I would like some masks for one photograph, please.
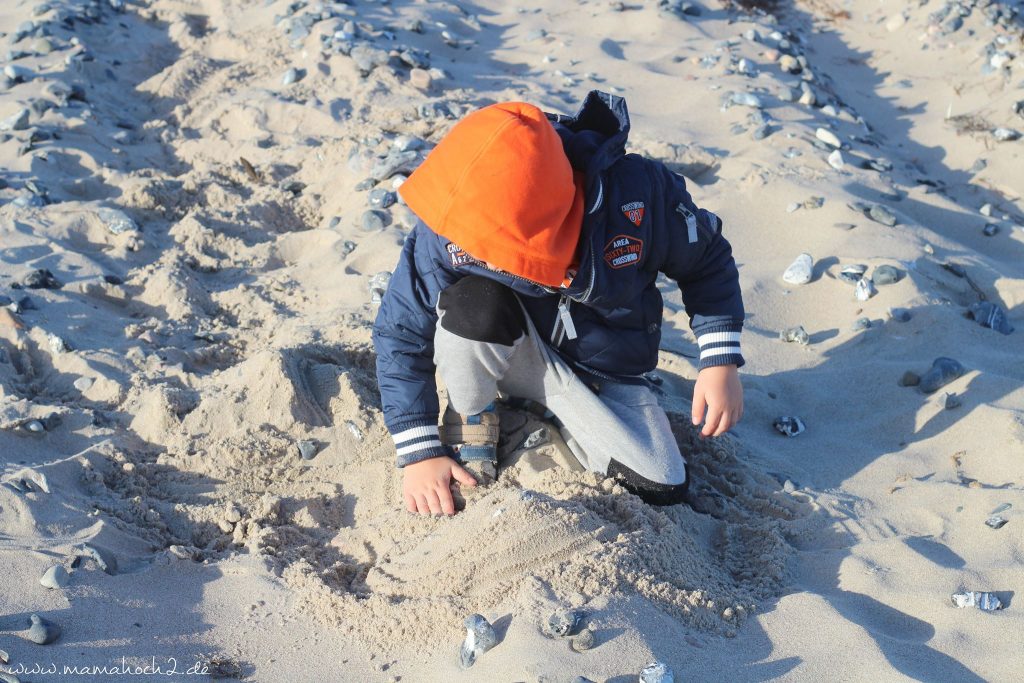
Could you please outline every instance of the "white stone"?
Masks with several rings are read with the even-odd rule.
[[[786,270],[783,275],[783,280],[791,284],[801,285],[810,282],[813,270],[813,260],[810,254],[802,252]]]

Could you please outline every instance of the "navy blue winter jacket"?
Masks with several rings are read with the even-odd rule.
[[[722,220],[694,204],[681,177],[657,162],[624,151],[630,125],[624,98],[592,90],[575,116],[548,114],[574,169],[585,172],[585,215],[582,226],[579,272],[569,285],[557,291],[485,267],[419,221],[408,237],[374,323],[373,338],[377,355],[377,375],[386,425],[395,441],[398,467],[450,453],[438,438],[439,399],[436,392],[433,344],[439,292],[466,275],[481,275],[503,283],[516,292],[541,336],[577,371],[632,383],[657,366],[664,303],[655,281],[660,272],[679,283],[690,324],[700,348],[699,367],[744,363],[739,343],[744,313],[737,272],[730,245],[721,234]],[[575,339],[559,314],[559,303],[568,308]]]

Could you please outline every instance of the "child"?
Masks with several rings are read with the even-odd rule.
[[[678,282],[701,351],[691,419],[696,426],[705,418],[702,436],[720,436],[740,419],[742,412],[740,333],[744,315],[737,270],[717,216],[694,205],[682,179],[660,163],[623,151],[630,125],[624,99],[593,90],[575,116],[545,114],[529,103],[492,104],[457,123],[398,191],[420,220],[408,237],[376,319],[373,336],[385,422],[395,442],[398,466],[404,469],[404,499],[409,512],[453,515],[452,479],[465,486],[487,483],[495,477],[498,421],[493,404],[498,392],[547,405],[579,447],[574,453],[586,469],[622,479],[626,487],[654,505],[683,502],[688,482],[686,465],[664,414],[643,376],[657,365],[663,302],[655,283],[659,271]],[[435,369],[447,387],[449,402],[439,430]]]

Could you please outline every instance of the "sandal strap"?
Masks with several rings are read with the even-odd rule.
[[[447,445],[462,444],[497,444],[500,434],[498,425],[484,425],[451,424],[438,426],[441,441]]]

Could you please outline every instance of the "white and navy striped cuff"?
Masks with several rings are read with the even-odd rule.
[[[706,332],[697,336],[697,342],[700,348],[699,369],[723,365],[734,365],[738,367],[744,364],[740,346],[740,330],[735,330]]]
[[[393,432],[392,436],[396,450],[397,466],[401,467],[433,457],[448,455],[447,449],[441,444],[436,420],[433,424],[406,425],[402,426],[399,431]]]

